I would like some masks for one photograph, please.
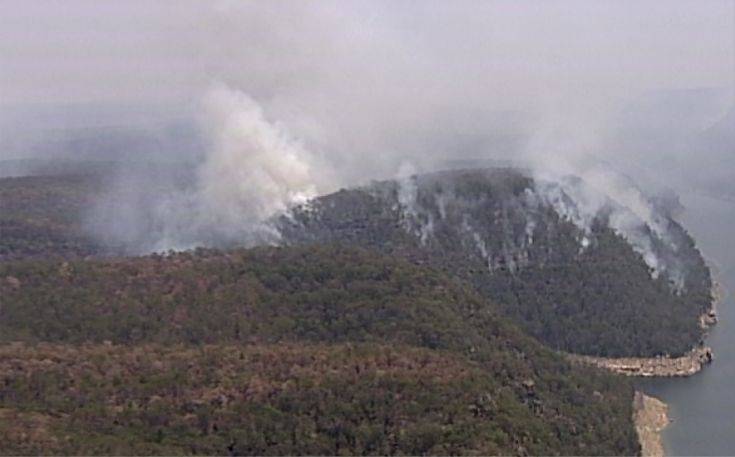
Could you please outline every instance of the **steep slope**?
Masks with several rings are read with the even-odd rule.
[[[585,217],[565,189],[552,188],[542,195],[538,184],[515,169],[447,172],[416,177],[404,182],[381,182],[365,188],[346,190],[317,199],[277,221],[285,244],[340,242],[359,245],[433,266],[471,283],[484,296],[501,305],[502,313],[549,346],[565,351],[602,356],[648,356],[685,353],[700,341],[702,334],[697,317],[711,304],[709,271],[689,235],[675,221],[665,218],[667,233],[660,235],[649,227],[627,233],[631,240],[612,228],[625,213],[611,203],[583,229],[578,222]]]
[[[467,287],[433,270],[359,249],[310,247],[306,248],[264,248],[226,252],[206,251],[105,261],[29,261],[0,263],[0,410],[3,453],[252,453],[256,454],[331,453],[636,454],[639,450],[632,422],[632,387],[624,380],[587,368],[573,366],[498,317],[491,306]]]

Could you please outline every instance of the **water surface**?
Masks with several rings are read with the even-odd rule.
[[[712,330],[707,342],[715,351],[715,362],[696,375],[688,378],[674,378],[640,381],[640,387],[647,393],[661,399],[669,405],[669,415],[672,422],[662,434],[667,455],[735,455],[735,328],[735,304],[732,293],[735,289],[735,203],[702,195],[690,194],[681,198],[688,210],[683,218],[683,223],[693,236],[706,257],[719,270],[717,277],[729,293],[718,309],[719,323]]]

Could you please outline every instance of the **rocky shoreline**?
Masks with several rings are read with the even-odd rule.
[[[661,433],[665,427],[669,424],[668,407],[665,403],[653,397],[648,396],[637,390],[634,396],[634,408],[633,417],[637,434],[641,445],[641,455],[645,457],[664,457],[664,450]]]
[[[690,376],[698,372],[706,365],[713,361],[713,350],[709,347],[702,344],[681,357],[629,358],[608,358],[567,354],[568,358],[574,362],[589,364],[621,374],[628,376],[651,377],[667,377]],[[634,395],[633,406],[633,417],[643,456],[661,457],[665,455],[661,434],[670,421],[668,414],[668,406],[663,401],[646,395],[637,390]],[[717,323],[717,305],[723,302],[726,296],[726,292],[719,281],[714,280],[712,290],[712,302],[710,308],[699,317],[699,322],[702,329],[707,330]]]
[[[575,362],[591,365],[628,376],[647,377],[677,377],[690,376],[698,372],[706,365],[712,362],[714,356],[711,348],[703,345],[693,349],[681,357],[672,357],[662,356],[651,358],[638,358],[634,357],[622,358],[610,358],[576,355],[572,354],[568,355],[569,359]]]
[[[616,373],[628,376],[647,377],[682,377],[694,375],[714,360],[714,354],[712,349],[702,343],[685,354],[678,357],[661,356],[649,358],[639,357],[611,358],[571,354],[567,354],[568,359],[574,362],[590,365],[609,370]],[[725,291],[719,282],[715,280],[712,287],[712,301],[709,309],[700,315],[699,322],[702,329],[707,330],[717,323],[717,305],[725,299]]]

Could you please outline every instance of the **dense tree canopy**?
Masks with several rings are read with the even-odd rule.
[[[453,453],[632,454],[639,451],[632,423],[632,388],[627,381],[587,368],[573,366],[499,317],[493,307],[467,287],[434,270],[360,250],[337,247],[312,247],[196,252],[103,261],[85,260],[67,262],[34,260],[0,263],[0,339],[6,343],[1,352],[0,411],[12,421],[2,421],[7,453],[32,453],[43,449],[67,453],[244,453],[267,454],[312,453]],[[23,427],[41,430],[36,441],[23,442]]]
[[[687,274],[683,293],[674,293],[665,275],[653,280],[648,267],[626,240],[609,229],[603,219],[594,223],[594,244],[580,253],[579,230],[546,206],[528,208],[525,199],[534,182],[515,169],[442,173],[421,177],[413,190],[411,206],[422,209],[411,221],[405,217],[405,188],[394,182],[381,182],[367,188],[346,190],[321,198],[277,222],[285,244],[334,243],[354,244],[432,266],[469,283],[485,297],[498,304],[505,315],[550,347],[570,352],[607,356],[653,356],[661,354],[681,355],[697,344],[704,335],[697,318],[711,304],[709,271],[690,236],[675,222],[670,220],[671,234],[678,242],[677,256],[684,260]],[[85,229],[85,217],[100,189],[100,175],[35,177],[0,179],[0,260],[52,257],[70,258],[119,254],[119,247],[99,244]],[[532,244],[516,236],[528,230],[529,215],[533,217]]]
[[[0,454],[503,454],[628,455],[640,452],[632,422],[633,389],[625,379],[569,363],[553,350],[608,356],[681,354],[702,338],[696,317],[711,304],[709,271],[687,232],[671,220],[672,235],[687,272],[683,290],[675,291],[665,275],[654,279],[648,266],[626,240],[608,228],[603,216],[594,222],[590,247],[580,250],[580,230],[549,207],[527,204],[532,181],[515,170],[442,173],[415,180],[413,189],[392,181],[324,196],[274,222],[281,231],[284,247],[195,251],[125,258],[117,248],[94,241],[85,229],[85,217],[101,187],[99,175],[0,179]]]
[[[391,181],[377,183],[366,188],[345,190],[321,198],[279,221],[285,242],[293,244],[339,242],[358,245],[433,266],[470,283],[485,297],[498,304],[503,313],[532,335],[551,347],[569,352],[606,356],[632,356],[681,355],[697,344],[703,335],[698,318],[709,306],[712,300],[710,273],[692,239],[675,221],[670,221],[670,236],[676,240],[678,252],[672,254],[661,250],[660,255],[676,255],[686,273],[683,290],[676,292],[665,275],[653,278],[649,267],[625,239],[611,230],[602,218],[593,222],[590,247],[581,250],[579,229],[548,206],[528,203],[532,180],[515,170],[445,172],[421,177],[409,188]]]

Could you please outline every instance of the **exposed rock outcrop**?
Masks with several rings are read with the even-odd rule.
[[[703,330],[707,330],[718,322],[717,313],[717,305],[722,303],[726,295],[725,289],[722,286],[719,281],[713,279],[712,292],[712,300],[710,308],[700,315],[700,326]],[[710,267],[715,274],[717,273],[717,269]]]
[[[636,391],[634,398],[634,422],[641,446],[641,454],[645,457],[664,457],[664,450],[662,440],[661,433],[669,423],[668,413],[668,406],[660,400],[646,395],[641,392]]]
[[[715,325],[718,321],[716,311],[713,307],[711,309],[704,313],[700,315],[699,322],[702,329],[706,330]]]
[[[703,345],[679,357],[671,357],[663,356],[651,358],[610,358],[576,355],[572,354],[568,356],[571,361],[592,365],[628,376],[651,377],[677,377],[690,376],[698,372],[706,365],[712,362],[714,356],[711,348]]]

